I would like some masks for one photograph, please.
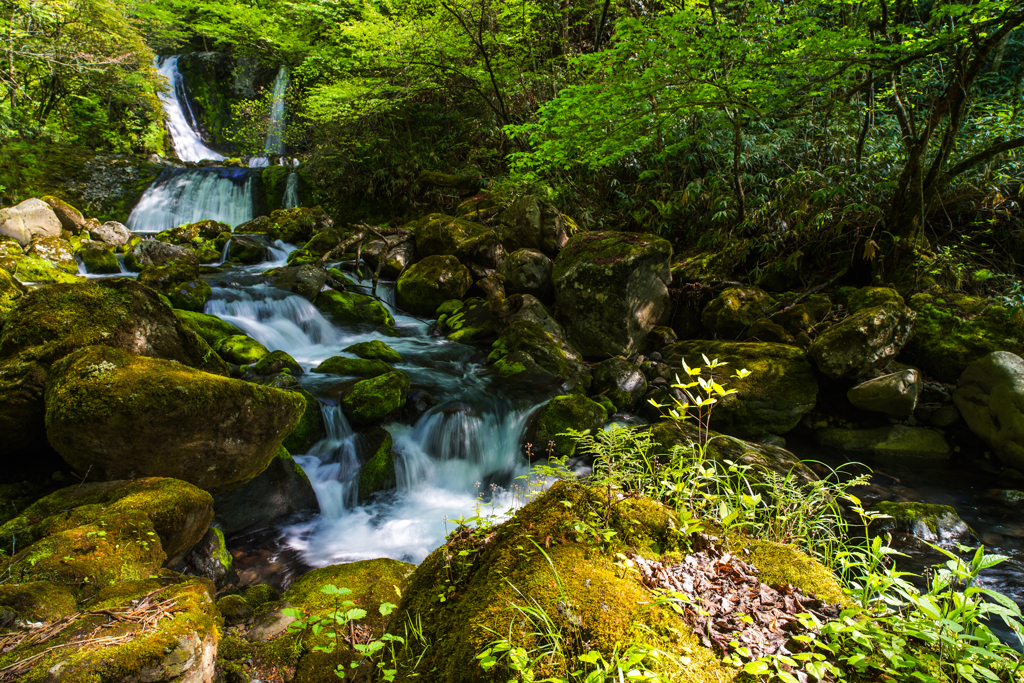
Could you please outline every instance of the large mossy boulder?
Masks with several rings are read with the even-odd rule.
[[[250,480],[265,469],[288,434],[297,426],[306,404],[301,395],[201,372],[177,363],[133,355],[112,347],[94,346],[77,351],[53,365],[46,392],[46,429],[49,442],[73,468],[96,478],[117,479],[150,476],[172,476],[213,492],[225,492]]]
[[[174,314],[185,328],[193,332],[206,341],[209,346],[215,349],[220,346],[221,342],[228,337],[238,335],[245,335],[244,331],[216,316],[199,312],[174,309]]]
[[[971,430],[995,451],[1001,462],[1020,471],[1024,470],[1024,359],[1010,352],[994,352],[970,364],[963,373],[953,396],[954,402]]]
[[[232,490],[215,496],[213,504],[217,525],[229,536],[251,529],[268,527],[301,512],[315,513],[320,509],[315,492],[306,473],[295,461],[286,449],[281,447],[265,470],[251,480]]]
[[[282,372],[268,376],[255,378],[257,382],[266,386],[293,392],[299,395],[304,399],[306,406],[299,424],[286,438],[282,444],[290,453],[299,454],[305,454],[328,434],[320,401],[302,387],[292,374]]]
[[[76,208],[69,203],[57,197],[47,195],[39,199],[49,205],[60,222],[62,229],[74,234],[78,234],[81,230],[86,221],[82,213]]]
[[[525,195],[517,199],[499,215],[496,224],[496,229],[503,245],[509,253],[521,249],[538,249],[553,259],[567,243],[572,225],[553,205],[532,195]]]
[[[429,214],[410,225],[415,230],[415,252],[421,258],[442,255],[454,256],[471,270],[475,276],[480,277],[493,274],[505,257],[505,250],[497,233],[488,227],[463,219],[440,214]]]
[[[431,316],[443,302],[453,299],[462,299],[473,282],[469,271],[456,257],[448,255],[437,255],[424,258],[405,271],[397,281],[396,292],[398,307],[418,315]]]
[[[970,364],[993,352],[1006,351],[1019,355],[1024,354],[1024,328],[1019,317],[1019,309],[1008,308],[992,300],[951,292],[918,293],[910,298],[910,306],[917,314],[914,326],[914,334],[904,349],[901,359],[912,363],[931,377],[947,383],[955,383]]]
[[[542,252],[536,249],[519,249],[508,255],[501,264],[500,272],[504,280],[505,289],[508,294],[530,294],[542,300],[548,300],[552,293],[552,280],[553,262]]]
[[[736,340],[755,321],[769,314],[774,301],[766,292],[755,287],[731,287],[724,290],[705,307],[702,313],[702,321],[704,326],[717,336]]]
[[[341,393],[341,405],[352,426],[358,428],[377,424],[400,409],[405,404],[410,387],[409,377],[403,372],[396,369],[380,376],[359,381]]]
[[[393,438],[389,432],[382,428],[375,428],[363,436],[368,446],[367,451],[369,456],[361,466],[358,477],[358,501],[364,502],[369,500],[378,493],[384,492],[395,488],[397,480],[393,448]]]
[[[208,219],[177,226],[154,235],[153,239],[170,244],[187,245],[200,245],[206,242],[217,239],[220,234],[231,232],[231,226],[226,223]]]
[[[498,335],[502,328],[502,320],[495,313],[502,313],[501,305],[496,306],[494,300],[488,300],[472,297],[464,301],[458,310],[446,316],[443,320],[439,317],[439,329],[443,330],[448,340],[465,343],[473,343],[493,340]]]
[[[389,363],[401,362],[402,358],[400,354],[382,341],[378,340],[373,340],[365,342],[359,342],[343,349],[344,352],[353,354],[360,358],[370,360],[379,360]]]
[[[629,355],[642,349],[648,332],[666,318],[670,311],[670,299],[667,288],[671,280],[669,265],[673,249],[667,240],[647,235],[613,232],[593,232],[575,235],[556,257],[553,272],[553,281],[559,317],[565,326],[569,341],[587,358],[604,358],[617,355]]]
[[[60,237],[36,237],[25,249],[25,255],[47,261],[65,272],[73,274],[78,272],[78,265],[73,253],[73,248],[70,242]]]
[[[334,356],[325,360],[311,371],[316,373],[369,378],[376,377],[391,372],[393,368],[383,361],[358,358],[351,358],[339,356]]]
[[[310,264],[304,264],[299,266],[292,266],[275,269],[267,273],[275,287],[298,294],[310,301],[314,300],[320,293],[327,281],[328,275],[324,269]]]
[[[736,393],[721,399],[713,408],[711,415],[711,428],[748,439],[769,434],[782,434],[794,428],[802,416],[814,408],[819,388],[812,367],[801,350],[791,346],[769,343],[737,342],[682,341],[664,348],[660,353],[673,370],[684,382],[687,376],[680,361],[684,361],[692,369],[706,367],[702,356],[719,361],[720,366],[713,371],[703,370],[702,377],[712,377],[726,389],[736,389]],[[742,380],[733,376],[742,368],[751,372]]]
[[[818,369],[829,378],[855,378],[873,369],[881,367],[897,356],[911,336],[916,313],[895,299],[880,304],[861,309],[820,334],[808,350],[808,354],[814,361]]]
[[[194,250],[186,246],[176,245],[154,240],[143,240],[133,247],[125,256],[125,264],[127,269],[137,273],[147,267],[156,266],[164,266],[174,262],[186,263],[198,266],[199,260]]]
[[[319,294],[313,302],[315,306],[333,320],[337,324],[349,326],[354,325],[380,327],[390,329],[394,327],[394,318],[380,301],[370,296],[354,292],[346,292],[334,290],[327,290]]]
[[[645,376],[636,365],[621,357],[616,357],[602,362],[593,368],[593,379],[590,389],[591,396],[605,396],[614,406],[617,412],[632,409],[643,397],[647,391],[647,382]]]
[[[113,248],[97,242],[85,242],[76,254],[89,274],[116,274],[122,271]]]
[[[291,244],[301,244],[309,241],[315,234],[330,230],[333,225],[333,220],[320,206],[273,210],[269,216],[261,216],[236,227],[235,232],[239,234],[261,234],[271,241],[279,240]],[[279,167],[269,167],[263,172],[265,173]]]
[[[31,198],[25,200],[14,207],[0,208],[0,237],[8,237],[14,239],[22,246],[26,246],[34,239],[41,237],[60,237],[62,228],[61,223],[51,207],[40,199]]]
[[[538,411],[526,440],[545,451],[550,447],[558,455],[572,455],[576,449],[576,444],[573,438],[565,434],[569,430],[589,433],[601,428],[608,419],[607,410],[600,404],[580,394],[573,394],[553,398]]]
[[[223,338],[216,348],[217,353],[225,360],[236,365],[254,365],[270,354],[270,350],[260,342],[245,335],[235,335]]]
[[[560,344],[554,337],[538,324],[529,320],[516,320],[508,325],[493,344],[487,362],[493,365],[502,377],[525,381],[540,381],[556,384],[566,391],[585,391],[591,384],[590,369],[573,349],[565,344]]]
[[[212,289],[209,284],[199,278],[171,285],[164,292],[173,308],[197,312],[201,312],[212,294]]]

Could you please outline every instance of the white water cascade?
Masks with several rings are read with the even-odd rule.
[[[167,117],[168,129],[171,135],[176,153],[182,161],[199,161],[205,159],[221,160],[225,157],[206,146],[194,124],[196,119],[185,91],[182,77],[177,67],[179,55],[157,59],[158,72],[168,80],[171,90],[158,93]]]
[[[282,202],[282,208],[287,209],[295,208],[299,205],[298,186],[298,175],[295,171],[291,171],[287,177],[285,190]]]
[[[273,87],[270,113],[270,117],[265,145],[265,152],[268,157],[275,154],[280,155],[284,153],[284,133],[285,93],[290,82],[290,75],[287,66],[281,66],[275,79]]]
[[[233,228],[254,218],[254,179],[249,169],[225,168],[209,168],[205,169],[173,169],[147,189],[129,216],[126,226],[134,233],[155,233],[187,223],[210,219],[226,223]]]

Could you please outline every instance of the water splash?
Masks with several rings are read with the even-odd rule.
[[[172,169],[148,188],[130,214],[126,225],[133,233],[154,233],[173,228],[179,225],[209,219],[226,223],[233,228],[252,219],[254,215],[254,180],[251,172],[246,169],[224,168],[203,169]]]
[[[157,59],[157,71],[169,81],[170,91],[159,92],[158,96],[162,103],[167,117],[167,125],[175,151],[182,161],[199,161],[205,159],[221,160],[225,157],[206,146],[194,124],[196,118],[184,88],[183,80],[177,66],[179,55]]]

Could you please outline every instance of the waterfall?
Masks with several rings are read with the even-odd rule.
[[[294,170],[288,174],[282,204],[282,208],[287,209],[295,208],[299,205],[298,186],[298,175]]]
[[[254,182],[251,172],[246,169],[222,168],[203,169],[174,169],[155,182],[148,188],[132,211],[126,224],[133,233],[155,233],[187,223],[210,219],[226,223],[233,228],[252,219],[254,215]]]
[[[158,58],[157,63],[158,72],[168,80],[171,90],[157,93],[163,105],[167,118],[167,124],[176,153],[182,161],[199,161],[205,159],[221,160],[225,157],[206,146],[195,126],[196,119],[184,89],[183,80],[177,66],[179,56],[176,55],[164,58]]]
[[[279,70],[274,83],[271,103],[270,118],[265,146],[265,152],[267,156],[274,155],[280,155],[284,153],[284,134],[285,92],[289,84],[289,72],[287,66],[282,66]]]

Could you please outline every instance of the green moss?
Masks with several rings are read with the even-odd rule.
[[[198,312],[202,311],[206,302],[212,294],[212,288],[204,280],[197,279],[172,286],[167,290],[166,295],[175,309],[179,309]]]
[[[8,315],[18,301],[23,295],[25,291],[24,287],[12,277],[4,270],[0,269],[0,329]]]
[[[379,429],[380,434],[375,434],[370,437],[380,436],[380,442],[373,454],[367,462],[363,464],[359,472],[358,487],[360,501],[366,501],[379,492],[392,489],[396,486],[396,474],[394,460],[392,435],[383,429]]]
[[[214,534],[215,540],[213,552],[211,556],[221,564],[224,568],[229,569],[233,566],[233,557],[226,547],[226,542],[224,534],[222,530],[214,525],[209,528]]]
[[[226,623],[230,625],[241,623],[246,621],[253,617],[253,612],[252,608],[245,598],[239,595],[227,595],[217,601],[216,605],[219,612],[223,617]]]
[[[501,375],[505,377],[513,377],[525,372],[528,376],[537,373],[551,377],[559,377],[566,381],[568,390],[583,391],[590,386],[591,379],[588,367],[581,362],[571,358],[552,336],[536,323],[524,320],[515,320],[504,329],[494,343],[486,361],[495,365]]]
[[[8,256],[0,259],[0,267],[20,282],[25,284],[30,283],[69,283],[82,280],[78,276],[61,269],[46,259],[25,255],[27,256]]]
[[[460,299],[451,299],[444,302],[436,309],[435,314],[436,316],[447,315],[449,316],[459,311],[463,306],[463,301]]]
[[[335,356],[325,360],[311,371],[312,372],[371,378],[391,372],[393,368],[381,360],[369,360],[361,358],[354,359],[340,356]]]
[[[338,323],[344,325],[362,325],[379,326],[390,330],[394,325],[394,319],[384,306],[375,299],[369,296],[352,292],[339,292],[332,289],[319,294],[314,301],[314,305]]]
[[[745,537],[729,536],[728,548],[759,569],[759,580],[774,587],[791,584],[805,593],[816,597],[828,603],[846,605],[848,602],[834,574],[825,567],[795,547]]]
[[[352,353],[362,359],[379,360],[389,363],[396,363],[402,361],[401,355],[385,343],[379,340],[373,340],[366,342],[360,342],[343,349],[343,352]]]
[[[294,358],[284,351],[278,350],[268,354],[255,363],[253,369],[257,374],[266,375],[274,374],[282,372],[286,372],[293,375],[298,375],[303,374],[302,368]]]
[[[261,172],[261,177],[265,194],[264,200],[268,209],[278,208],[282,206],[286,185],[286,178],[291,169],[283,166],[267,166]]]
[[[850,293],[847,299],[847,307],[852,314],[862,310],[891,302],[895,302],[903,305],[904,301],[902,297],[895,289],[879,287],[864,287]]]
[[[244,595],[245,600],[255,609],[267,603],[277,601],[281,599],[279,592],[271,586],[264,584],[258,584],[245,590]]]
[[[77,256],[81,259],[86,271],[91,274],[115,274],[121,272],[120,265],[114,252],[113,248],[95,244],[90,244],[83,247],[77,252]]]
[[[216,350],[219,355],[227,361],[239,365],[248,365],[255,364],[271,352],[259,342],[245,335],[234,335],[222,339]]]
[[[396,299],[399,307],[415,314],[426,315],[433,315],[440,305],[451,299],[461,299],[472,284],[472,277],[468,269],[460,263],[456,257],[447,255],[427,256],[403,272],[396,284]]]
[[[342,395],[341,404],[346,415],[352,424],[357,427],[370,425],[380,421],[403,406],[406,400],[410,386],[408,376],[403,372],[396,370],[380,376],[357,382]]]
[[[323,438],[326,434],[326,429],[319,401],[311,394],[301,388],[296,391],[302,396],[306,403],[305,411],[299,423],[289,436],[281,444],[290,451],[298,454],[307,453],[311,447]],[[298,471],[304,477],[306,476],[300,467],[296,466]]]
[[[48,581],[30,581],[25,583],[0,585],[0,605],[12,609],[22,620],[33,621],[55,621],[72,614],[76,611],[76,601],[72,593],[64,586]]]
[[[213,348],[217,348],[225,338],[236,335],[245,336],[244,332],[235,326],[215,316],[193,311],[175,310],[174,314],[186,328],[194,332],[202,338]]]
[[[561,435],[567,430],[590,431],[600,428],[607,420],[608,414],[604,406],[579,394],[559,396],[552,399],[539,411],[536,420],[534,442],[542,447],[552,442],[556,451],[561,454],[572,455],[575,449],[575,441],[570,437]]]

